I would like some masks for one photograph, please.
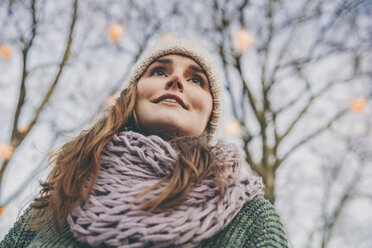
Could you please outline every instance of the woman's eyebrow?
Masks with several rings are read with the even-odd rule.
[[[159,59],[154,62],[155,63],[168,64],[166,65],[170,64],[173,64],[173,61],[170,59]]]
[[[200,68],[200,67],[193,65],[191,65],[187,68],[190,70],[194,72],[202,75],[208,80],[209,80],[207,75],[206,75],[205,71]]]
[[[204,71],[199,67],[194,65],[190,65],[188,68],[195,72],[202,73],[204,74]]]

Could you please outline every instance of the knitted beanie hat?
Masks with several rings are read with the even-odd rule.
[[[176,54],[189,57],[199,64],[206,74],[208,79],[213,100],[212,116],[207,126],[207,138],[209,142],[214,138],[215,138],[219,124],[221,111],[222,94],[221,86],[222,88],[222,78],[218,67],[215,60],[208,51],[197,44],[186,40],[172,39],[158,43],[154,48],[144,53],[136,63],[131,73],[129,80],[129,85],[137,82],[149,66],[156,60],[161,57],[171,54]]]

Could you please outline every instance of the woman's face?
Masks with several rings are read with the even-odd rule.
[[[141,130],[149,134],[156,134],[164,138],[171,138],[174,134],[183,135],[198,136],[202,134],[206,127],[212,112],[213,102],[207,77],[199,65],[192,59],[184,56],[176,55],[168,55],[159,58],[150,65],[139,80],[137,86],[137,94],[136,113]]]

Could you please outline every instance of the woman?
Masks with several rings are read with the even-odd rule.
[[[287,247],[286,237],[278,215],[268,201],[263,198],[262,179],[242,172],[240,156],[234,146],[219,144],[212,146],[220,118],[221,96],[221,78],[214,60],[206,50],[191,42],[179,40],[170,40],[159,44],[136,63],[129,80],[128,88],[122,91],[114,106],[94,126],[63,146],[53,157],[54,167],[43,187],[40,196],[15,224],[0,245],[2,247],[190,247]]]

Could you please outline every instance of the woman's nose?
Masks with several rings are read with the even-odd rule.
[[[171,77],[169,81],[168,81],[166,85],[166,89],[168,89],[174,87],[178,88],[182,93],[184,89],[184,86],[181,79],[178,75],[175,75]]]

